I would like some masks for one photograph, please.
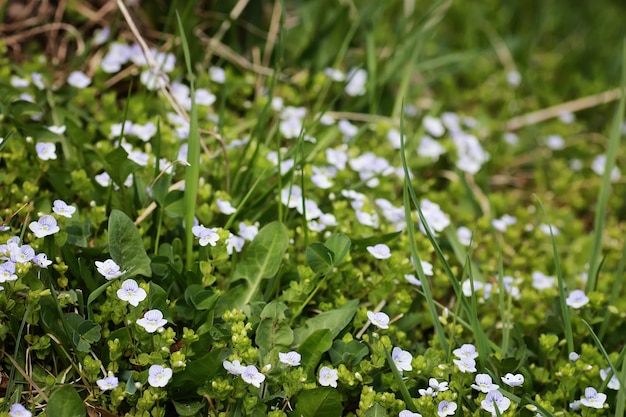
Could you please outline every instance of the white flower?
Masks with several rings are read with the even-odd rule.
[[[339,170],[344,170],[348,161],[348,156],[344,147],[338,149],[328,148],[325,150],[325,154],[327,163],[335,167]]]
[[[503,382],[507,385],[511,387],[521,386],[524,382],[524,376],[521,374],[514,374],[508,373],[503,377],[501,378]]]
[[[406,281],[413,285],[417,286],[421,286],[421,282],[419,279],[418,280],[414,274],[405,274],[404,277]]]
[[[613,374],[607,386],[610,389],[615,390],[619,390],[620,385],[616,375],[614,374]],[[601,379],[604,381],[608,376],[611,370],[611,368],[606,368],[608,369],[601,369],[600,372]]]
[[[64,217],[71,218],[73,214],[76,210],[76,208],[72,206],[68,206],[63,200],[55,200],[53,203],[53,212],[59,215]]]
[[[597,174],[601,176],[604,174],[606,162],[606,155],[602,154],[596,157],[592,162],[591,169]],[[618,167],[614,166],[610,174],[610,181],[614,182],[618,181],[621,175],[621,173]]]
[[[582,290],[573,290],[569,295],[566,300],[566,304],[574,309],[578,309],[582,307],[588,303],[589,299]]]
[[[117,377],[111,375],[96,381],[96,382],[98,386],[102,391],[111,390],[117,388],[119,384],[119,381]]]
[[[233,251],[240,252],[241,252],[245,243],[245,239],[234,234],[230,233],[228,238],[226,240],[226,245],[227,253],[232,256]]]
[[[47,128],[49,131],[58,135],[62,135],[66,130],[66,126],[64,125],[57,126],[55,125],[51,125],[53,126],[48,126]]]
[[[95,264],[99,273],[105,277],[105,279],[110,280],[118,277],[122,275],[125,271],[120,271],[120,267],[112,259],[108,259],[103,262],[99,261],[95,261]]]
[[[516,87],[521,84],[522,79],[521,74],[518,72],[513,70],[507,72],[506,76],[508,84],[514,87]]]
[[[409,352],[402,349],[398,347],[394,347],[391,356],[394,363],[401,375],[405,371],[411,371],[412,369],[411,361],[413,360],[412,356]]]
[[[580,400],[580,404],[585,405],[583,406],[599,409],[603,408],[607,397],[605,393],[598,393],[595,389],[591,387],[587,387],[584,392],[584,396],[582,396]]]
[[[441,401],[438,406],[438,411],[437,413],[439,417],[442,417],[451,416],[455,414],[457,408],[457,404],[452,402],[445,401]]]
[[[481,402],[481,406],[485,411],[490,412],[492,416],[496,416],[498,412],[503,414],[510,406],[511,401],[507,398],[502,395],[499,391],[495,390],[487,393],[486,398]]]
[[[92,44],[96,46],[102,45],[108,41],[110,34],[110,28],[108,27],[102,27],[104,28],[96,29],[93,34]]]
[[[223,84],[226,80],[226,74],[224,70],[222,68],[218,67],[210,67],[209,69],[209,73],[211,81],[212,81],[219,84]]]
[[[18,403],[14,403],[16,404],[12,404],[9,412],[9,416],[12,417],[31,417],[32,415],[33,414],[29,411],[22,405]]]
[[[153,387],[165,387],[171,378],[173,373],[172,369],[164,367],[160,365],[153,365],[149,368],[148,375],[148,383]]]
[[[7,262],[0,264],[0,283],[17,280],[18,277],[15,273],[15,264],[12,262]]]
[[[363,69],[356,69],[352,68],[348,73],[346,77],[348,82],[344,89],[345,93],[351,96],[358,96],[366,94],[367,72]]]
[[[389,247],[385,244],[377,244],[373,246],[367,246],[367,251],[376,258],[379,259],[387,259],[392,256]]]
[[[46,268],[53,263],[51,262],[53,261],[48,260],[47,256],[44,252],[39,254],[35,255],[32,260],[35,264],[41,268]]]
[[[107,172],[101,172],[103,173],[94,176],[94,178],[99,185],[106,188],[110,186],[112,182],[111,178]]]
[[[38,157],[42,160],[57,160],[56,149],[55,144],[50,142],[40,142],[35,145]]]
[[[550,224],[541,224],[540,223],[539,228],[545,235],[549,236],[551,235],[558,236],[560,233],[559,229],[555,226]]]
[[[149,333],[153,333],[168,323],[163,317],[163,313],[158,309],[154,309],[146,312],[143,317],[137,320],[136,323],[145,329]]]
[[[286,353],[280,352],[279,353],[279,358],[280,362],[291,366],[300,366],[301,356],[298,352],[294,351],[291,351]]]
[[[252,225],[248,225],[243,222],[239,222],[239,235],[248,241],[252,241],[259,231],[259,225],[260,224],[256,223]]]
[[[136,281],[132,279],[126,279],[122,284],[121,288],[117,292],[117,296],[122,300],[128,302],[135,307],[148,296],[146,292],[143,288],[140,288]]]
[[[192,232],[195,236],[199,238],[199,243],[201,246],[205,246],[209,243],[212,247],[216,245],[218,240],[219,240],[219,236],[216,228],[207,228],[201,225],[197,225],[192,227]]]
[[[236,360],[230,361],[225,360],[224,359],[223,364],[224,369],[231,374],[235,375],[239,375],[243,373],[246,367],[240,364],[240,361]]]
[[[241,374],[242,379],[247,383],[251,384],[258,388],[260,388],[261,383],[265,380],[266,376],[261,373],[258,370],[254,365],[247,365]]]
[[[140,75],[140,82],[145,85],[147,89],[152,91],[166,86],[170,78],[164,73],[158,69],[149,68],[143,71]]]
[[[574,352],[570,352],[568,357],[572,362],[576,362],[579,359],[580,355],[578,353]]]
[[[463,373],[469,372],[471,373],[476,372],[476,364],[475,360],[469,357],[464,357],[461,359],[453,359],[453,361],[457,366],[459,370]]]
[[[338,122],[337,126],[339,130],[342,134],[344,139],[345,140],[349,139],[355,136],[358,132],[358,127],[347,120],[343,119],[342,119]]]
[[[318,380],[320,385],[325,386],[331,386],[335,388],[337,387],[338,371],[334,369],[330,368],[324,365],[319,372],[319,378]]]
[[[462,226],[457,229],[457,237],[460,243],[465,246],[469,246],[472,240],[472,231],[466,227]]]
[[[420,208],[425,219],[429,227],[436,237],[437,233],[442,231],[450,225],[450,221],[447,215],[443,212],[438,204],[434,203],[427,199],[423,199],[420,203]],[[420,221],[420,230],[425,234],[425,229],[422,223]]]
[[[433,390],[434,395],[432,396],[436,396],[439,392],[443,392],[448,390],[449,389],[448,382],[446,381],[439,382],[438,380],[434,378],[430,378],[429,381],[429,388]]]
[[[476,348],[473,344],[464,344],[459,348],[453,350],[453,354],[458,358],[460,359],[467,358],[474,359],[478,357],[478,354]]]
[[[371,323],[378,327],[379,328],[384,329],[388,329],[389,319],[388,315],[382,312],[375,313],[368,310],[367,315],[367,316]]]
[[[547,276],[540,271],[536,271],[532,273],[532,285],[534,289],[540,290],[544,290],[548,289],[553,288],[556,282],[556,277]]]
[[[90,77],[80,71],[74,71],[69,74],[67,81],[71,86],[81,89],[83,89],[90,85],[92,81]]]
[[[144,142],[148,142],[157,132],[157,128],[155,124],[151,122],[149,122],[144,125],[138,124],[132,124],[132,128],[130,131],[126,131],[127,134],[132,134],[138,137]]]
[[[34,233],[36,237],[40,238],[57,233],[61,230],[57,225],[57,221],[53,216],[49,215],[43,215],[38,221],[34,221],[29,224],[29,229]]]
[[[15,88],[24,88],[28,87],[30,83],[28,80],[15,75],[13,75],[10,80],[10,84]]]
[[[33,259],[35,255],[35,251],[31,246],[27,245],[23,245],[18,247],[17,245],[9,245],[10,255],[10,262],[16,263],[25,264],[29,262]]]
[[[429,158],[433,161],[437,161],[446,151],[444,147],[437,141],[433,139],[430,136],[424,135],[421,140],[418,147],[417,152],[420,157]]]
[[[418,413],[415,413],[409,410],[404,410],[400,412],[398,417],[422,417],[422,415]]]
[[[235,209],[229,201],[218,198],[216,200],[216,204],[219,210],[224,214],[228,215],[232,214],[236,212],[236,207]]]
[[[547,147],[553,150],[560,150],[564,148],[565,146],[565,142],[563,138],[559,135],[550,135],[545,139],[545,143]]]
[[[472,388],[473,388],[484,393],[487,393],[491,391],[496,390],[499,388],[496,384],[493,384],[492,379],[488,374],[477,374],[475,378],[475,384],[471,384]]]
[[[442,136],[445,131],[445,129],[440,119],[432,116],[425,116],[422,121],[422,125],[429,135],[433,136],[438,137]]]
[[[326,76],[327,76],[332,80],[336,82],[343,82],[346,78],[344,73],[341,70],[332,68],[325,68],[324,72]]]

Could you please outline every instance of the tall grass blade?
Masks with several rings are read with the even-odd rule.
[[[572,326],[569,314],[569,308],[566,303],[566,298],[564,281],[561,268],[558,251],[556,246],[556,242],[551,224],[544,207],[541,201],[537,197],[537,203],[541,209],[546,222],[549,226],[555,266],[557,276],[560,304],[561,311],[568,351],[569,352],[575,352],[574,347]]]
[[[194,75],[192,70],[190,53],[182,22],[179,15],[177,14],[178,25],[190,86],[191,109],[190,114],[190,128],[188,140],[188,153],[187,162],[190,164],[185,173],[184,208],[185,235],[186,253],[186,267],[189,271],[193,264],[193,245],[194,237],[192,231],[194,223],[198,186],[200,162],[200,136],[198,126],[198,111],[195,99]]]
[[[597,203],[594,224],[594,238],[589,263],[588,278],[585,291],[589,292],[595,290],[600,267],[603,229],[605,222],[609,196],[611,189],[611,173],[615,165],[616,157],[619,147],[621,139],[621,129],[626,103],[626,40],[623,45],[622,56],[622,69],[621,88],[622,92],[611,129],[606,157],[605,167]]]

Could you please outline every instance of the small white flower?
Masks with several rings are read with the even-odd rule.
[[[226,80],[226,75],[225,70],[219,67],[210,67],[209,69],[209,73],[211,81],[212,81],[219,84],[224,84]]]
[[[475,389],[482,392],[487,393],[491,391],[496,390],[499,388],[496,384],[493,384],[491,376],[487,374],[477,374],[475,378],[475,384],[470,385]]]
[[[230,361],[225,360],[224,359],[223,364],[224,369],[231,374],[235,375],[239,375],[243,373],[246,367],[240,364],[240,361],[236,360]]]
[[[12,404],[9,412],[9,416],[12,417],[31,417],[32,415],[33,414],[29,411],[22,405],[18,403],[14,403],[16,404]]]
[[[424,128],[431,136],[438,137],[442,136],[445,131],[445,129],[440,119],[432,116],[425,116],[422,121],[422,125]]]
[[[589,299],[582,290],[573,290],[569,295],[566,300],[566,304],[574,309],[578,309],[582,307],[588,303]]]
[[[514,71],[508,71],[506,75],[507,80],[508,84],[514,87],[516,87],[521,84],[522,79],[521,75],[519,72],[512,70]]]
[[[337,124],[338,129],[342,133],[344,140],[347,140],[355,136],[358,132],[358,127],[347,120],[343,119],[341,119]]]
[[[394,347],[391,356],[394,363],[401,375],[405,371],[411,371],[412,369],[411,361],[413,360],[412,356],[409,352],[402,349],[398,347]]]
[[[457,237],[460,243],[465,246],[469,246],[472,240],[472,231],[466,227],[462,226],[457,229]]]
[[[246,366],[241,374],[242,379],[247,383],[252,385],[258,388],[260,388],[261,383],[265,380],[266,376],[258,371],[258,369],[253,365]]]
[[[615,390],[619,390],[620,386],[619,381],[616,375],[614,374],[613,374],[607,386],[610,389]],[[611,370],[611,368],[606,368],[608,369],[601,369],[600,371],[600,375],[602,380],[605,381],[609,374]]]
[[[47,128],[49,131],[58,135],[62,135],[66,130],[66,126],[64,125],[57,126],[55,125],[51,125],[53,126],[48,126]]]
[[[547,276],[540,271],[536,271],[532,273],[532,285],[534,289],[540,290],[544,290],[548,289],[553,288],[556,283],[556,277]]]
[[[580,355],[578,353],[574,352],[570,352],[568,357],[570,361],[575,362],[579,359]]]
[[[24,88],[28,87],[30,83],[28,80],[15,75],[13,75],[10,80],[10,84],[15,88]]]
[[[486,397],[481,403],[481,407],[486,411],[491,413],[493,417],[496,416],[498,412],[503,414],[510,406],[510,400],[502,395],[499,391],[496,390],[488,392]]]
[[[437,161],[446,151],[443,145],[429,136],[428,135],[424,135],[421,140],[418,147],[417,152],[419,156],[425,158],[429,158],[433,161]]]
[[[422,415],[418,413],[413,412],[409,410],[404,410],[399,413],[398,417],[422,417]]]
[[[441,401],[438,406],[438,411],[437,413],[439,417],[442,417],[451,416],[455,414],[457,408],[457,404],[452,402],[445,401]]]
[[[29,224],[29,229],[34,233],[36,237],[40,238],[57,233],[61,230],[57,225],[57,221],[53,216],[49,215],[43,215],[38,221],[34,221]]]
[[[298,352],[294,351],[291,351],[286,353],[280,352],[279,353],[279,358],[280,362],[291,366],[300,366],[301,356]]]
[[[334,369],[330,368],[324,365],[319,372],[319,378],[318,380],[320,385],[325,386],[331,386],[335,388],[337,387],[338,371]]]
[[[207,228],[201,225],[197,225],[192,227],[192,232],[195,236],[199,238],[199,243],[201,246],[205,246],[209,244],[212,246],[216,246],[218,239],[219,241],[219,236],[216,228]]]
[[[18,277],[15,273],[15,264],[12,262],[7,262],[0,264],[0,283],[17,280]]]
[[[235,213],[237,211],[236,208],[235,209],[229,201],[218,198],[216,200],[216,204],[221,213],[228,215]]]
[[[35,264],[41,268],[46,268],[53,263],[51,262],[53,261],[48,260],[47,256],[45,253],[41,253],[34,256],[32,260]]]
[[[226,240],[226,245],[227,253],[232,256],[233,251],[237,252],[241,252],[245,243],[245,239],[234,234],[230,233],[228,238]]]
[[[472,344],[464,344],[459,348],[453,350],[453,354],[458,358],[460,359],[467,358],[474,359],[478,357],[478,353],[475,346]]]
[[[93,34],[92,44],[96,46],[102,45],[102,44],[106,43],[109,38],[110,34],[110,28],[108,27],[102,27],[104,28],[96,29]]]
[[[464,373],[470,372],[471,373],[476,372],[476,364],[475,360],[469,357],[465,357],[461,359],[453,359],[453,361],[461,372]]]
[[[119,384],[119,381],[117,377],[111,375],[104,378],[96,381],[96,382],[98,386],[102,391],[111,390],[117,388]]]
[[[167,385],[173,374],[172,369],[164,367],[160,365],[153,365],[149,368],[148,375],[148,382],[150,386],[155,387],[164,387]]]
[[[524,382],[524,376],[521,374],[516,374],[508,373],[503,377],[501,378],[503,382],[507,385],[511,387],[521,386]]]
[[[417,286],[421,286],[421,281],[413,274],[405,274],[404,277],[406,281],[413,285]]]
[[[53,212],[59,215],[70,219],[76,210],[76,208],[72,206],[67,205],[63,200],[55,200],[53,203]]]
[[[121,300],[126,301],[130,304],[136,307],[142,301],[147,297],[146,291],[142,288],[140,288],[136,281],[132,279],[126,279],[122,284],[121,288],[117,290],[117,295]]]
[[[42,160],[57,160],[56,149],[55,144],[51,142],[40,142],[35,145],[38,157]]]
[[[584,392],[584,396],[582,396],[580,400],[580,404],[587,407],[599,409],[603,408],[607,397],[605,393],[598,393],[595,389],[591,387],[587,387]]]
[[[366,94],[366,86],[368,73],[363,69],[356,69],[352,68],[348,73],[346,77],[348,82],[344,89],[345,93],[351,96],[358,96]]]
[[[122,275],[125,271],[120,271],[120,267],[112,259],[108,259],[103,262],[101,261],[95,261],[95,264],[99,273],[105,277],[105,279],[110,280],[118,277]]]
[[[446,381],[439,382],[438,380],[434,378],[430,378],[429,381],[429,388],[433,390],[434,395],[432,396],[437,396],[438,393],[446,391],[449,389],[448,382]]]
[[[385,244],[380,243],[382,244],[377,244],[373,246],[367,246],[367,251],[376,258],[379,259],[387,259],[392,256],[389,247]]]
[[[69,74],[67,81],[71,86],[81,89],[83,89],[90,85],[92,81],[90,77],[80,71],[74,71]]]
[[[601,154],[594,159],[592,163],[591,168],[596,174],[601,176],[604,175],[605,168],[606,162],[606,155]],[[621,173],[618,167],[614,166],[610,174],[610,179],[613,183],[620,179]]]
[[[137,320],[136,323],[145,329],[149,333],[153,333],[168,323],[163,317],[163,313],[158,309],[154,309],[146,312],[143,317]]]
[[[565,146],[565,142],[563,138],[559,135],[550,135],[545,139],[545,143],[547,147],[553,150],[560,150],[564,148]]]
[[[371,323],[373,324],[379,328],[384,329],[388,329],[389,319],[388,315],[382,312],[375,313],[368,310],[367,315],[367,316]]]

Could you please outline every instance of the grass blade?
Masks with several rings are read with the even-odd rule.
[[[595,290],[600,267],[603,229],[604,227],[609,196],[611,189],[611,172],[615,166],[616,156],[619,149],[621,138],[621,128],[626,102],[626,42],[624,42],[622,56],[622,73],[621,86],[622,92],[612,125],[606,157],[605,167],[599,194],[598,197],[594,223],[594,238],[589,263],[588,278],[585,291],[589,292]]]
[[[185,173],[184,208],[185,235],[186,251],[186,268],[190,270],[193,263],[193,243],[194,237],[192,232],[192,228],[194,224],[195,210],[197,196],[199,175],[200,147],[200,141],[198,125],[198,111],[195,99],[194,76],[192,70],[190,53],[182,22],[180,16],[177,14],[178,25],[190,86],[191,109],[190,116],[190,128],[188,140],[188,153],[187,162],[190,164]]]

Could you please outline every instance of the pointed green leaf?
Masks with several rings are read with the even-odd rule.
[[[291,415],[301,417],[341,417],[343,410],[340,394],[335,389],[327,387],[322,387],[311,390],[303,390],[297,397],[297,402],[295,410]]]
[[[344,234],[339,233],[331,235],[325,243],[325,246],[329,249],[334,253],[334,266],[339,265],[349,253],[351,245],[351,241],[349,237]]]
[[[326,274],[331,270],[334,264],[334,252],[321,243],[316,242],[308,246],[306,250],[306,257],[310,267],[315,272],[321,274]]]
[[[108,229],[109,249],[111,257],[120,267],[122,271],[125,271],[124,277],[128,278],[138,275],[150,277],[152,273],[150,265],[151,261],[146,253],[141,235],[131,219],[121,211],[117,210],[113,210],[109,219]]]
[[[54,391],[50,396],[47,405],[47,417],[82,417],[86,416],[86,409],[81,398],[74,388],[68,385],[64,385]]]
[[[295,330],[295,340],[297,345],[302,342],[314,332],[320,329],[327,329],[331,331],[333,340],[351,321],[356,312],[359,301],[357,300],[352,300],[338,309],[327,311],[307,320],[304,327]]]

